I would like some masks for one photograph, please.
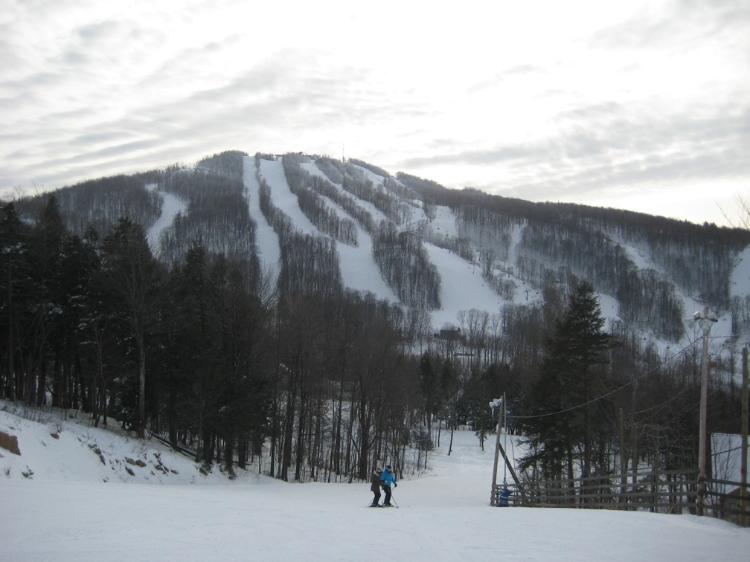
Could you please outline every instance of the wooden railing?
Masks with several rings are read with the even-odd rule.
[[[697,472],[682,470],[659,471],[647,470],[635,474],[629,473],[626,478],[614,474],[593,476],[585,478],[522,481],[520,487],[514,483],[498,484],[492,491],[492,505],[504,506],[551,507],[648,511],[662,513],[695,513],[698,499]],[[737,482],[718,480],[706,480],[705,514],[732,521],[738,524],[750,525],[750,486],[746,486],[746,495],[744,501],[740,494],[741,484]]]

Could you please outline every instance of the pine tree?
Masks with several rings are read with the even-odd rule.
[[[102,261],[102,272],[106,283],[115,302],[119,302],[123,309],[134,341],[137,354],[138,386],[138,404],[137,427],[139,436],[143,437],[145,432],[146,368],[146,333],[152,319],[153,305],[158,294],[159,276],[159,268],[151,253],[141,226],[126,219],[121,219],[104,241]]]
[[[547,342],[540,378],[531,393],[531,411],[536,417],[527,422],[527,429],[534,452],[525,458],[522,464],[527,465],[539,462],[545,475],[552,477],[562,476],[565,467],[568,479],[574,476],[574,459],[578,456],[583,477],[591,475],[596,449],[607,423],[607,409],[610,404],[601,400],[591,401],[605,390],[607,354],[610,344],[609,336],[603,332],[604,323],[593,287],[588,282],[580,282],[570,296],[567,309],[561,320],[557,322],[553,336]]]

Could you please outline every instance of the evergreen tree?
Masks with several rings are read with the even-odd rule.
[[[609,336],[602,331],[604,323],[593,287],[588,282],[580,282],[570,296],[566,312],[556,325],[554,333],[547,343],[540,377],[531,393],[532,417],[525,425],[534,451],[522,461],[525,466],[538,461],[547,477],[560,477],[567,468],[567,478],[575,477],[574,460],[579,458],[581,474],[585,477],[591,474],[596,452],[602,453],[599,438],[606,432],[609,403],[602,400],[591,401],[605,390],[607,374],[605,368],[610,341]]]
[[[122,307],[133,340],[137,358],[138,385],[137,390],[138,402],[137,425],[138,434],[142,437],[145,433],[146,369],[146,333],[153,319],[153,305],[158,295],[158,266],[151,253],[141,226],[126,219],[121,219],[104,241],[102,261],[102,272],[107,287],[114,301]]]
[[[30,269],[28,261],[29,246],[27,228],[20,222],[14,203],[7,203],[3,209],[3,214],[0,220],[0,282],[2,290],[0,297],[0,305],[2,312],[0,319],[0,330],[2,330],[4,347],[2,366],[0,370],[3,374],[2,391],[5,396],[12,399],[23,399],[23,381],[20,371],[17,367],[17,356],[22,350],[23,332],[27,324],[25,314],[26,305],[30,299],[28,294]]]

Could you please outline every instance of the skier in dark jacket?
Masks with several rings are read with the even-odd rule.
[[[381,478],[382,485],[385,492],[385,499],[383,505],[386,506],[391,506],[391,487],[397,487],[397,484],[395,476],[391,471],[391,467],[389,464],[382,473]]]
[[[371,482],[371,491],[373,492],[374,496],[373,500],[370,507],[378,507],[381,495],[380,491],[381,485],[381,476],[382,472],[380,468],[378,468],[372,473]]]

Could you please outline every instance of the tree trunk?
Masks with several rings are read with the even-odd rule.
[[[141,439],[145,437],[146,420],[145,409],[146,395],[145,397],[146,374],[146,355],[144,338],[141,330],[137,330],[136,339],[136,343],[138,348],[139,388],[139,399],[138,408],[139,414],[138,431],[138,435]]]

